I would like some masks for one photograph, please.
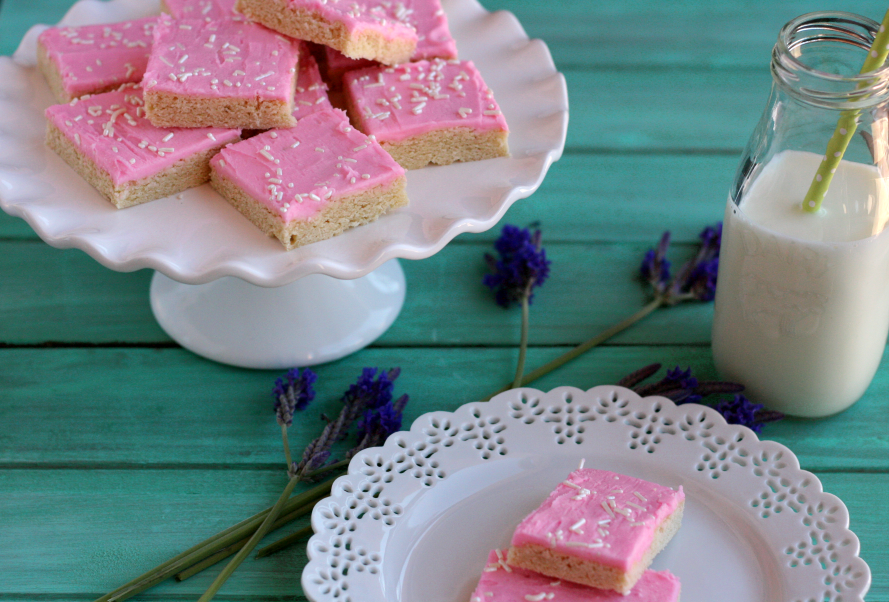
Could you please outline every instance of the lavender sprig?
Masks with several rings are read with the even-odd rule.
[[[483,283],[494,291],[496,303],[507,309],[514,303],[520,303],[522,310],[522,323],[518,363],[513,385],[520,386],[527,354],[529,323],[529,307],[533,300],[533,290],[543,284],[549,275],[550,263],[542,246],[542,235],[539,229],[532,234],[529,230],[510,225],[505,225],[500,236],[495,242],[495,248],[499,255],[499,259],[487,253],[485,258],[491,272],[483,277]]]
[[[287,466],[291,466],[292,458],[288,440],[287,430],[292,424],[293,414],[306,408],[316,395],[313,386],[318,376],[307,367],[301,374],[299,369],[295,368],[290,370],[282,377],[277,379],[272,393],[275,400],[275,409],[277,422],[281,427],[283,444]]]
[[[394,368],[388,371],[379,371],[375,368],[365,368],[356,383],[350,386],[342,398],[343,406],[337,418],[327,424],[320,435],[307,446],[299,463],[294,463],[290,469],[291,478],[301,478],[307,473],[317,471],[329,461],[333,444],[345,438],[353,424],[368,412],[379,412],[381,408],[392,405],[394,382],[400,374],[400,368]],[[407,401],[406,396],[400,404],[401,410]]]
[[[779,420],[785,416],[779,412],[767,410],[760,404],[751,403],[745,396],[739,393],[745,389],[742,384],[719,381],[700,381],[692,375],[690,367],[683,370],[678,366],[667,372],[666,376],[657,382],[645,385],[639,384],[661,369],[661,364],[652,364],[630,374],[618,381],[618,385],[630,388],[641,396],[657,395],[673,400],[678,406],[687,403],[705,403],[706,398],[728,394],[734,394],[731,399],[721,398],[716,401],[709,400],[706,402],[723,416],[729,424],[741,424],[760,434],[763,424]]]
[[[694,258],[685,263],[675,276],[671,275],[671,265],[667,258],[670,240],[669,231],[663,234],[656,248],[647,250],[639,270],[643,281],[651,286],[652,299],[635,313],[555,359],[523,376],[517,375],[512,384],[505,386],[489,397],[515,387],[526,385],[571,361],[643,319],[655,310],[663,306],[671,306],[687,301],[711,301],[714,297],[718,271],[718,260],[721,244],[722,225],[718,222],[715,226],[704,228],[699,237],[701,242]],[[693,394],[687,396],[694,400]]]

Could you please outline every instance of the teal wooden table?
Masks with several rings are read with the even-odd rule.
[[[278,428],[272,416],[270,390],[278,372],[237,369],[204,360],[175,345],[153,320],[148,301],[149,271],[116,274],[78,250],[56,250],[43,243],[22,220],[0,213],[0,601],[91,600],[202,539],[271,504],[284,485]],[[532,37],[544,38],[568,83],[571,117],[566,151],[536,194],[512,207],[503,222],[524,225],[539,221],[553,272],[532,306],[529,366],[539,365],[613,323],[646,301],[645,292],[633,276],[642,256],[666,228],[672,230],[678,255],[689,255],[700,229],[719,220],[738,157],[764,106],[770,83],[768,59],[779,28],[790,18],[812,10],[843,9],[881,19],[885,3],[857,0],[832,5],[810,1],[623,2],[487,0],[487,8],[513,10]],[[521,312],[500,310],[480,282],[496,231],[461,236],[428,260],[402,262],[408,281],[407,301],[395,325],[370,347],[344,359],[316,368],[323,386],[317,407],[334,414],[338,397],[364,366],[403,367],[396,391],[410,393],[406,422],[429,410],[450,410],[491,393],[513,377]],[[848,411],[825,420],[788,420],[766,426],[762,437],[784,443],[849,508],[852,529],[861,540],[861,555],[874,573],[869,602],[889,602],[889,355],[864,397]],[[567,384],[583,388],[609,383],[650,362],[691,367],[700,378],[715,377],[710,350],[711,305],[688,305],[661,311],[608,343],[535,383],[542,390]],[[306,555],[298,547],[263,560],[245,562],[218,596],[222,600],[303,599],[298,583]],[[68,0],[2,0],[0,7],[0,54],[11,54],[29,25],[56,22],[68,8]],[[215,569],[180,584],[167,583],[141,595],[144,600],[194,600],[208,586]],[[293,446],[300,449],[319,427],[314,421],[298,425]]]

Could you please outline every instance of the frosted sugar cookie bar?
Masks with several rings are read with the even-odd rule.
[[[156,17],[109,24],[68,27],[51,27],[42,32],[38,38],[38,64],[52,92],[59,102],[67,102],[87,94],[95,94],[115,89],[124,83],[137,83],[142,80],[152,43]]]
[[[239,131],[235,129],[202,128],[198,129],[156,128],[144,117],[142,91],[133,84],[124,86],[119,90],[75,100],[67,104],[50,106],[46,111],[47,125],[46,144],[119,209],[171,195],[206,182],[209,177],[209,160],[223,145],[239,140]]]
[[[599,589],[553,578],[520,568],[509,566],[505,561],[504,551],[495,550],[490,553],[478,585],[471,597],[469,602],[517,602],[521,601],[538,602],[613,602],[679,602],[680,584],[678,579],[668,571],[645,571],[633,589],[626,595],[610,590]]]
[[[509,565],[594,587],[628,593],[643,574],[656,554],[669,542],[680,526],[685,497],[681,487],[676,490],[639,479],[602,470],[580,469],[575,471],[552,492],[542,505],[525,518],[514,532],[508,556]]]
[[[386,64],[396,64],[410,60],[416,48],[418,38],[415,29],[398,18],[397,6],[390,2],[373,2],[349,0],[237,0],[236,9],[250,19],[288,36],[332,47],[351,58],[366,58]]]
[[[288,249],[330,238],[348,229],[374,220],[387,211],[407,204],[405,172],[375,141],[351,127],[343,111],[328,109],[301,118],[295,127],[266,132],[226,148],[211,160],[211,184],[226,199],[264,232],[277,238]]]
[[[294,108],[293,115],[296,119],[300,119],[312,113],[322,110],[332,108],[327,92],[327,86],[321,76],[317,62],[304,43],[301,47],[297,81],[294,96]]]
[[[237,19],[226,19],[207,22],[193,19],[175,20],[162,14],[155,29],[154,44],[143,81],[147,116],[156,126],[191,127],[229,127],[263,129],[293,126],[293,99],[299,50],[299,44],[259,25]]]
[[[456,44],[450,33],[446,15],[438,0],[408,0],[398,4],[395,15],[400,16],[402,20],[416,29],[418,38],[417,47],[410,60],[416,61],[436,58],[449,59],[457,58]],[[378,65],[367,59],[351,59],[329,46],[325,46],[323,64],[325,77],[335,91],[341,89],[343,75],[349,71]]]
[[[368,134],[372,134],[400,165],[408,169],[422,168],[430,164],[445,165],[459,161],[472,161],[504,156],[508,156],[508,127],[491,90],[487,87],[471,61],[447,61],[437,59],[406,64],[391,68],[372,68],[349,72],[344,79],[344,89],[350,117],[357,127]]]

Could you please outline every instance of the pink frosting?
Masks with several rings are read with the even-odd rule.
[[[404,21],[405,17],[403,4],[392,2],[371,2],[351,0],[288,0],[289,7],[311,11],[318,14],[326,21],[340,24],[353,36],[372,31],[388,40],[411,40],[416,42],[417,36],[415,29]]]
[[[508,127],[491,90],[487,87],[471,61],[447,61],[436,59],[390,67],[369,68],[347,73],[344,78],[344,91],[358,114],[352,115],[357,127],[370,134],[374,134],[380,142],[395,142],[437,130],[458,127],[466,127],[479,131],[499,130],[508,132]]]
[[[310,220],[328,204],[350,195],[362,192],[381,185],[389,184],[404,174],[404,170],[388,155],[376,141],[350,126],[346,114],[336,108],[316,112],[299,120],[295,127],[269,131],[225,148],[210,161],[212,169],[241,188],[246,193],[269,208],[285,222]]]
[[[223,143],[233,142],[239,139],[240,130],[216,128],[156,128],[145,117],[141,89],[131,83],[118,90],[75,100],[67,104],[50,106],[45,113],[47,119],[54,125],[88,158],[109,174],[115,185],[152,176],[180,160]]]
[[[301,48],[297,82],[294,95],[294,108],[293,115],[296,119],[300,119],[320,110],[333,109],[327,94],[327,86],[321,77],[317,63],[314,58],[309,52],[304,42]]]
[[[207,22],[195,19],[175,20],[162,14],[155,29],[155,42],[143,81],[144,88],[182,95],[212,98],[227,97],[289,101],[298,59],[299,47],[298,42],[280,35],[260,25],[238,19],[226,19]]]
[[[513,535],[512,546],[521,546],[531,544],[553,548],[557,552],[612,566],[628,572],[651,546],[656,527],[677,508],[685,497],[681,486],[678,491],[636,478],[596,469],[580,469],[575,471],[552,492],[542,505],[522,521]]]
[[[547,602],[551,600],[555,602],[677,602],[679,598],[680,584],[679,579],[668,571],[658,571],[646,570],[631,591],[626,595],[610,590],[592,588],[566,581],[562,581],[530,571],[514,567],[509,567],[505,562],[505,552],[498,550],[490,551],[487,564],[477,587],[469,602]]]
[[[110,24],[90,25],[75,27],[52,27],[41,33],[38,40],[60,73],[64,90],[72,97],[78,97],[115,84],[134,83],[141,81],[152,45],[152,33],[157,19],[153,17]]]
[[[234,11],[235,0],[164,0],[164,3],[173,17],[177,19],[193,19],[216,20],[226,18],[231,18],[239,14]]]

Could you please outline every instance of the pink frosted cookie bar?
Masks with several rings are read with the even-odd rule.
[[[207,21],[238,17],[238,14],[234,9],[235,0],[161,0],[161,10],[177,19],[202,19]]]
[[[385,149],[406,169],[422,168],[430,164],[445,165],[459,161],[469,161],[508,156],[508,126],[493,96],[471,61],[447,61],[437,59],[401,65],[393,68],[370,68],[347,73],[344,80],[344,91],[350,116],[357,128],[369,134],[373,134]]]
[[[124,83],[138,83],[142,78],[151,48],[156,17],[147,18],[116,23],[75,27],[52,27],[42,32],[38,38],[38,63],[55,97],[62,103],[87,94],[95,94],[115,89]]]
[[[387,211],[407,204],[405,173],[374,140],[353,128],[342,111],[331,109],[317,112],[300,119],[295,127],[266,132],[224,149],[211,162],[211,184],[224,197],[264,232],[279,239],[287,249],[330,238],[348,229],[374,220]]]
[[[207,22],[193,19],[177,20],[162,14],[155,29],[154,44],[143,81],[147,116],[157,126],[201,127],[208,126],[265,129],[293,126],[293,98],[299,49],[298,43],[256,24],[236,19],[227,19]]]
[[[294,96],[294,108],[293,115],[297,120],[317,111],[332,108],[327,92],[327,86],[321,77],[319,68],[315,59],[304,45],[300,52],[300,57],[297,81]]]
[[[597,469],[580,469],[575,471],[552,492],[543,504],[522,521],[513,535],[508,560],[510,565],[590,586],[628,593],[658,552],[668,543],[680,526],[685,497],[681,487],[677,490],[635,478]]]
[[[567,581],[557,580],[538,573],[515,567],[511,567],[504,561],[505,555],[501,550],[490,551],[487,564],[477,587],[471,597],[469,602],[549,602],[627,602],[679,602],[680,582],[674,575],[667,571],[645,571],[633,589],[626,595],[610,590],[593,588]]]
[[[404,21],[416,29],[418,37],[417,47],[412,57],[414,61],[437,58],[448,59],[458,58],[456,44],[450,33],[446,15],[438,0],[408,0],[402,3],[403,8],[400,12]],[[341,89],[343,75],[348,71],[376,66],[375,62],[367,59],[353,59],[330,47],[324,46],[324,74],[333,89]]]
[[[144,116],[142,92],[136,85],[126,85],[118,90],[75,100],[67,104],[50,106],[45,113],[47,124],[46,144],[119,209],[171,195],[207,182],[209,176],[209,160],[223,145],[239,140],[239,130],[211,128],[190,129],[154,127]]]
[[[418,37],[414,28],[398,17],[403,17],[403,4],[388,2],[369,2],[365,0],[237,0],[236,9],[251,19],[291,37],[310,41],[332,47],[352,58],[367,58],[386,64],[396,64],[410,60],[417,46]]]

